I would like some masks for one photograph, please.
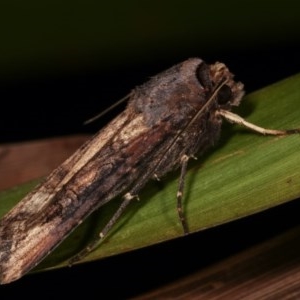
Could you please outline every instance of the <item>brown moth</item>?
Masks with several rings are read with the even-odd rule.
[[[118,195],[124,195],[122,204],[100,234],[99,239],[104,237],[130,202],[135,198],[148,180],[152,178],[158,178],[176,168],[181,167],[179,187],[177,194],[179,216],[183,226],[184,232],[188,231],[182,211],[181,206],[184,179],[189,159],[202,153],[217,142],[219,137],[223,118],[247,127],[262,134],[281,135],[299,132],[299,130],[272,130],[259,127],[246,121],[237,115],[230,112],[233,106],[238,106],[244,94],[242,83],[233,81],[233,76],[225,65],[219,62],[209,65],[199,58],[192,58],[172,67],[156,76],[143,85],[135,88],[129,96],[129,101],[126,109],[80,148],[0,220],[0,283],[4,284],[18,279],[34,267],[77,227],[88,215]],[[74,263],[95,247],[96,241],[70,261]]]

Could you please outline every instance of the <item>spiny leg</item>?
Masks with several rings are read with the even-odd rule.
[[[182,203],[183,194],[185,179],[189,157],[187,155],[183,155],[181,159],[181,170],[178,187],[177,196],[177,209],[179,218],[181,222],[184,233],[185,234],[189,233],[188,232],[188,228],[185,217],[183,212]]]
[[[139,179],[129,192],[124,195],[124,199],[122,203],[118,209],[103,229],[99,234],[98,238],[97,238],[93,241],[84,249],[68,261],[70,266],[84,257],[89,253],[94,250],[107,234],[108,232],[113,226],[117,221],[125,209],[131,201],[132,199],[137,198],[138,200],[138,194],[145,184],[153,174],[154,169],[150,169],[144,173]]]
[[[82,259],[97,247],[100,242],[102,241],[109,231],[117,221],[124,211],[133,198],[137,198],[137,196],[133,196],[132,194],[128,193],[126,193],[123,201],[116,212],[115,213],[99,234],[98,238],[94,239],[87,247],[74,256],[69,260],[69,266],[71,266]]]
[[[138,199],[137,193],[141,188],[146,180],[146,178],[142,178],[138,184],[129,192],[125,194],[123,202],[115,213],[99,234],[98,238],[94,239],[87,247],[74,256],[69,260],[69,266],[71,266],[82,259],[97,247],[106,236],[109,231],[114,225],[122,214],[132,199],[136,198]],[[182,164],[181,165],[181,171],[177,195],[177,209],[178,213],[183,229],[184,233],[187,234],[188,230],[187,224],[183,213],[182,204],[182,199],[184,186],[185,176],[187,171],[187,167],[189,158],[187,155],[183,155],[181,159]]]
[[[280,130],[267,129],[256,125],[249,122],[244,119],[238,115],[228,111],[221,109],[217,111],[217,114],[220,115],[230,122],[238,124],[250,129],[256,132],[260,133],[264,135],[286,135],[300,133],[300,129]]]

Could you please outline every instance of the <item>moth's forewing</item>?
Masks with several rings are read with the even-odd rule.
[[[182,156],[186,155],[190,156],[211,146],[218,139],[222,118],[214,113],[220,106],[218,95],[212,95],[214,87],[225,79],[233,101],[224,103],[224,108],[228,109],[239,103],[243,93],[241,84],[233,81],[233,76],[223,64],[219,63],[208,66],[200,59],[194,58],[177,65],[153,78],[145,84],[135,89],[131,96],[126,110],[103,129],[53,172],[48,178],[29,194],[0,221],[0,283],[7,283],[16,280],[35,266],[93,211],[118,195],[126,192],[137,193],[151,177],[156,175],[160,177],[172,169],[179,166]]]

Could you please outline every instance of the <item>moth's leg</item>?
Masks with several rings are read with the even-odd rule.
[[[189,158],[187,155],[183,155],[181,159],[181,170],[178,187],[177,196],[177,209],[179,218],[185,235],[186,234],[188,233],[188,228],[185,217],[183,212],[182,203],[183,194],[185,179]]]
[[[69,260],[69,264],[70,266],[76,262],[79,261],[96,248],[101,241],[102,241],[109,231],[117,221],[124,211],[128,205],[134,198],[138,198],[138,193],[148,180],[150,175],[150,171],[142,176],[136,184],[129,192],[124,195],[124,199],[122,203],[118,209],[103,229],[99,234],[98,238],[92,241],[86,248],[81,251],[76,255]],[[183,155],[181,159],[181,173],[179,181],[179,185],[177,195],[177,208],[179,217],[185,234],[187,234],[188,230],[185,218],[183,213],[182,206],[182,200],[184,184],[185,177],[187,169],[187,166],[189,158],[187,155]]]
[[[181,159],[181,171],[178,188],[177,195],[177,209],[179,218],[185,235],[186,234],[188,233],[188,228],[185,217],[184,216],[182,205],[183,192],[184,188],[185,177],[186,175],[188,162],[190,157],[186,155],[183,155]],[[144,174],[147,174],[143,176],[140,179],[127,195],[132,198],[137,198],[137,195],[141,188],[144,186],[151,174],[150,175],[150,172]],[[154,172],[154,177],[157,178],[157,176]]]
[[[133,198],[138,199],[138,194],[145,184],[149,179],[151,175],[152,170],[148,170],[150,171],[144,173],[142,177],[140,178],[139,179],[129,192],[124,195],[124,199],[122,203],[118,209],[103,229],[99,234],[98,238],[97,238],[89,244],[86,248],[81,251],[76,255],[69,260],[69,265],[71,265],[85,257],[85,256],[96,248],[101,241],[102,241],[109,231],[117,221],[122,214],[125,209],[132,200]]]
[[[113,226],[117,221],[133,198],[136,198],[136,196],[132,196],[130,193],[126,193],[124,197],[124,199],[122,203],[119,207],[118,209],[103,229],[99,234],[98,238],[94,239],[87,247],[74,256],[69,260],[69,266],[70,266],[84,258],[87,255],[96,248],[101,241],[107,234],[108,232]]]
[[[146,183],[153,174],[154,169],[150,169],[146,172],[144,172],[142,176],[137,180],[135,184],[131,189],[131,190],[124,195],[124,199],[122,203],[118,209],[103,229],[99,234],[98,238],[97,238],[89,244],[86,248],[81,251],[76,255],[69,260],[69,265],[71,265],[80,260],[84,257],[89,253],[95,249],[98,245],[104,238],[112,227],[117,221],[125,209],[132,200],[133,199],[139,199],[138,196],[139,191],[143,188]]]
[[[217,114],[220,115],[230,122],[238,124],[250,129],[256,132],[260,133],[264,135],[287,135],[291,134],[300,133],[300,129],[280,130],[267,129],[262,127],[260,127],[247,121],[238,115],[228,111],[221,109],[217,111]]]

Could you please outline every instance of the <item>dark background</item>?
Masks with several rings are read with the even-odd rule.
[[[63,135],[95,132],[123,108],[118,108],[93,124],[84,127],[83,122],[127,94],[133,87],[142,83],[151,76],[189,57],[198,56],[210,63],[222,60],[245,86],[248,93],[292,75],[300,71],[299,19],[294,2],[284,1],[285,8],[276,5],[273,1],[243,2],[241,8],[233,1],[211,4],[200,1],[154,1],[142,3],[137,1],[103,4],[91,1],[63,2],[48,1],[38,2],[32,0],[26,2],[16,1],[2,8],[0,60],[0,143],[17,142]],[[67,293],[68,298],[83,292],[85,298],[128,298],[189,274],[299,224],[300,201],[295,201],[244,219],[180,239],[81,266],[27,276],[12,284],[0,287],[0,298],[21,295],[28,298],[43,297],[43,293],[53,297],[59,297]]]
[[[50,74],[43,70],[36,71],[28,70],[28,74],[22,72],[14,74],[14,79],[9,76],[0,80],[0,96],[3,105],[0,114],[0,142],[13,142],[78,133],[94,133],[105,124],[124,107],[119,107],[103,117],[98,121],[87,126],[83,125],[84,121],[97,114],[127,94],[137,85],[144,83],[150,77],[167,68],[190,57],[200,57],[210,64],[220,60],[225,63],[236,76],[236,79],[243,82],[247,93],[268,85],[299,72],[300,68],[300,45],[289,41],[281,44],[263,44],[257,48],[253,47],[246,48],[240,47],[225,50],[207,49],[200,46],[188,50],[176,52],[174,48],[170,48],[170,57],[161,56],[151,61],[130,62],[130,60],[123,64],[116,65],[113,63],[111,68],[99,65],[93,66],[88,65],[76,66],[75,70],[64,69],[52,70]]]

